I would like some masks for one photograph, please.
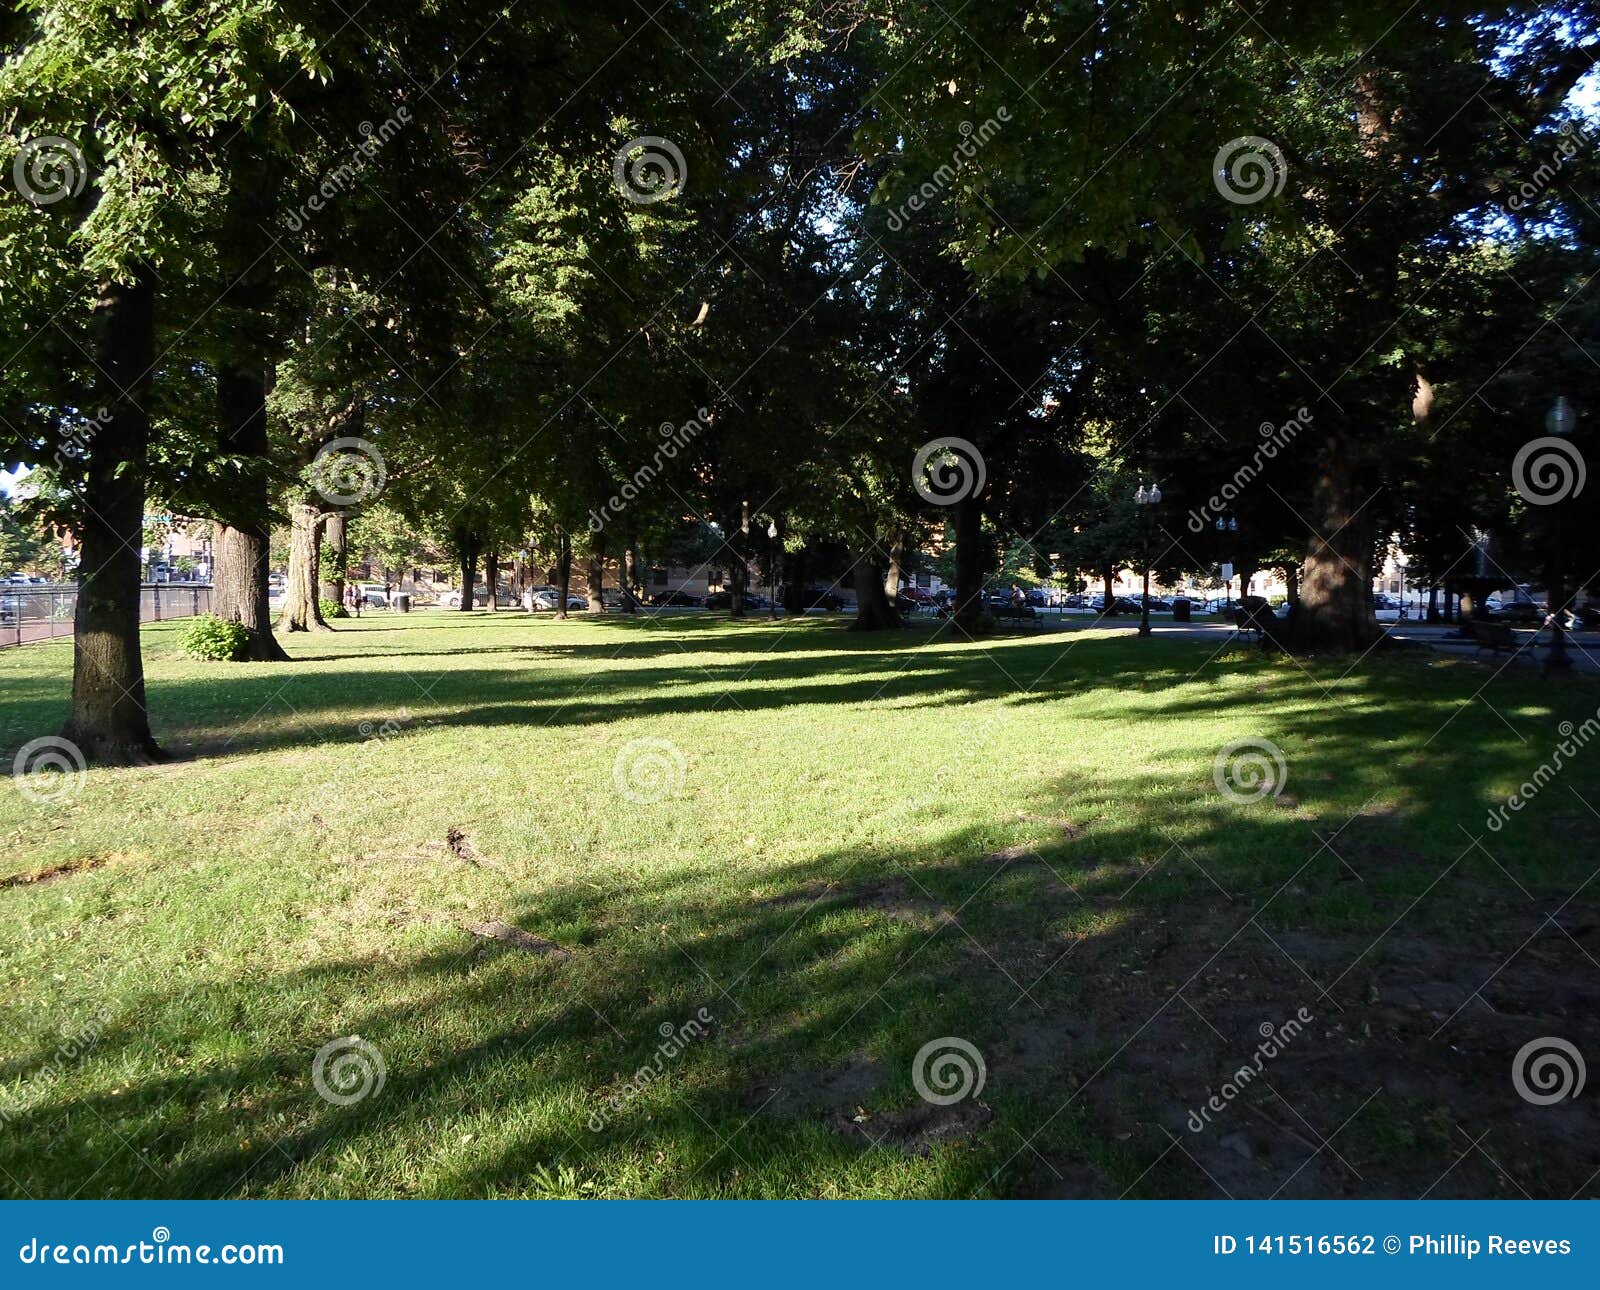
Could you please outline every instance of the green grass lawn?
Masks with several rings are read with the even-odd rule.
[[[1396,651],[1349,667],[1087,628],[966,643],[920,630],[874,639],[825,621],[736,625],[703,617],[563,623],[517,615],[421,613],[288,640],[291,665],[199,665],[180,658],[171,624],[146,631],[150,703],[169,764],[83,774],[53,803],[0,795],[0,1192],[12,1196],[1463,1196],[1600,1194],[1596,1096],[1536,1107],[1515,1092],[1512,1061],[1528,1040],[1560,1036],[1600,1062],[1600,741],[1584,749],[1498,834],[1484,820],[1600,703],[1594,681],[1548,687],[1524,664],[1506,670]],[[70,687],[69,643],[0,651],[0,749],[59,729]],[[1214,782],[1217,751],[1244,737],[1276,743],[1289,771],[1281,795],[1237,803]],[[982,1089],[945,1107],[918,1095],[912,1064],[925,1044],[962,1039],[982,1058]],[[322,1097],[312,1071],[319,1049],[358,1036],[320,1081],[354,1099],[359,1062],[383,1061],[383,1085],[355,1101]],[[1237,1096],[1222,1089],[1276,1026],[1301,1015]],[[567,957],[465,930],[496,921],[565,948]]]

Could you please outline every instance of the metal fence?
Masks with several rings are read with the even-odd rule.
[[[0,584],[0,647],[73,635],[77,585],[38,585]],[[211,612],[212,589],[211,584],[163,583],[142,585],[140,592],[140,622],[157,622]]]

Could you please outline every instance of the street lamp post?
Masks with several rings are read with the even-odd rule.
[[[1565,505],[1559,501],[1551,508],[1555,531],[1555,555],[1549,597],[1550,620],[1552,625],[1552,641],[1546,658],[1545,675],[1568,672],[1571,668],[1571,661],[1567,651],[1564,618],[1566,597],[1565,576]],[[1564,439],[1570,437],[1576,425],[1577,416],[1569,400],[1564,396],[1559,398],[1547,415],[1546,426],[1551,435]]]
[[[1134,498],[1140,519],[1141,534],[1143,541],[1143,591],[1141,621],[1139,631],[1140,637],[1149,637],[1152,632],[1150,621],[1150,546],[1148,520],[1152,508],[1160,503],[1162,495],[1158,484],[1144,485],[1142,481]]]
[[[769,524],[767,531],[770,545],[769,554],[769,621],[775,622],[777,617],[775,596],[776,554],[776,546],[778,534],[778,529],[774,518]]]

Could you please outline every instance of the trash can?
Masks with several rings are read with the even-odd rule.
[[[1173,621],[1186,623],[1191,621],[1191,602],[1186,598],[1180,598],[1173,601],[1172,611]]]
[[[412,607],[412,597],[410,593],[395,593],[391,603],[391,608],[394,612],[409,613]]]

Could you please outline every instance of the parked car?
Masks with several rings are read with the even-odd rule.
[[[658,593],[649,597],[648,604],[652,607],[701,607],[702,601],[697,597],[683,591],[679,590]]]
[[[898,599],[906,601],[914,605],[932,605],[936,603],[936,596],[931,592],[908,583],[902,583],[899,589]]]
[[[449,609],[460,609],[462,602],[462,593],[460,589],[453,588],[440,594],[438,598],[439,607]],[[487,588],[474,587],[474,607],[486,608],[488,603]],[[376,604],[376,607],[387,607],[387,601],[382,588],[377,587],[378,598],[377,602],[367,599],[364,604]],[[509,599],[502,599],[500,603],[509,604]]]
[[[821,609],[832,612],[841,610],[844,606],[844,599],[838,594],[830,590],[818,588],[801,588],[798,593],[798,603],[802,609]]]
[[[561,604],[561,594],[559,588],[546,588],[534,593],[531,602],[534,610],[551,611],[557,610]],[[582,611],[588,608],[588,598],[569,592],[565,601],[568,611],[577,610]]]
[[[1142,613],[1142,605],[1137,601],[1125,596],[1115,596],[1113,600],[1113,613],[1120,615],[1137,615]],[[1097,595],[1091,600],[1089,607],[1099,613],[1107,613],[1106,602],[1104,595]]]
[[[1535,624],[1542,622],[1545,616],[1543,608],[1531,600],[1518,599],[1505,602],[1492,614],[1496,619],[1510,623]]]

